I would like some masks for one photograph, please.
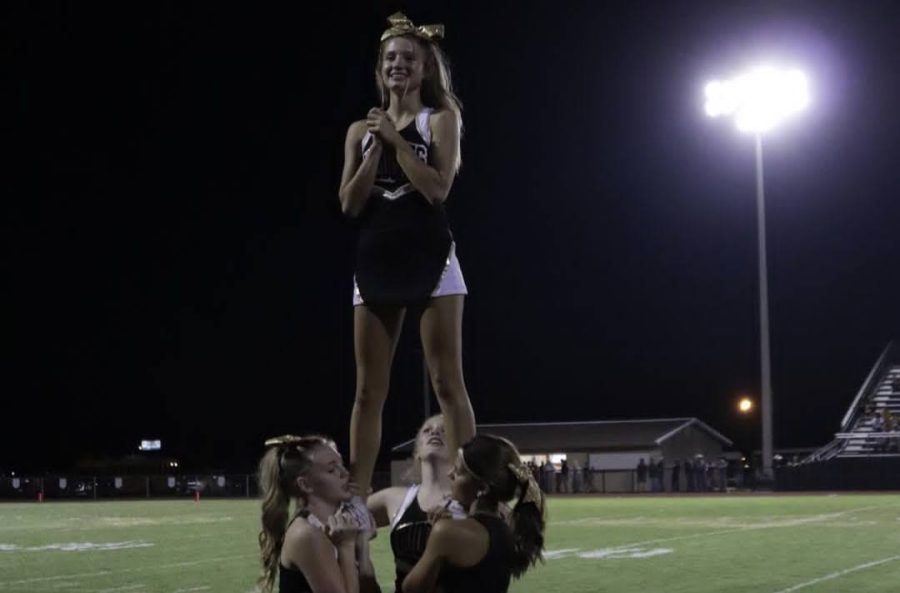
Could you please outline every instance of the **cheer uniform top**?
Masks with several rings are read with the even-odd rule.
[[[279,593],[312,593],[312,590],[305,576],[302,571],[296,568],[289,567],[279,562]],[[301,517],[309,521],[310,514],[307,510],[302,510],[293,518]],[[321,524],[317,519],[315,523]]]
[[[392,147],[385,145],[378,166],[378,170],[372,191],[359,220],[360,230],[356,259],[356,283],[360,298],[356,303],[408,306],[423,303],[432,296],[450,262],[453,240],[444,206],[440,201],[432,203],[412,185],[397,161],[396,152]],[[409,125],[398,131],[422,162],[432,165],[431,136],[428,120],[433,109],[425,107]],[[362,141],[363,157],[372,149],[374,138],[368,131]],[[454,294],[465,294],[464,284],[463,290]]]
[[[472,567],[458,567],[445,563],[437,582],[443,593],[506,593],[510,584],[511,576],[510,566],[514,551],[514,543],[511,529],[502,518],[477,514],[470,517],[482,524],[488,532],[489,540],[489,547],[483,559]]]
[[[390,543],[395,559],[396,572],[395,591],[402,591],[402,582],[423,555],[431,529],[431,524],[426,513],[418,502],[417,495],[420,485],[414,485],[409,488],[401,505],[391,522]],[[454,520],[465,518],[465,511],[456,501],[452,501],[448,508]]]

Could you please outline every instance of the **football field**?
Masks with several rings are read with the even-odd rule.
[[[746,495],[730,494],[710,496],[551,497],[545,562],[511,587],[514,592],[767,592],[900,592],[900,495]],[[0,503],[0,592],[123,593],[247,593],[254,590],[257,566],[258,501],[247,499],[189,501],[133,501],[58,503]],[[393,591],[392,561],[385,531],[373,543],[373,553],[383,591]]]

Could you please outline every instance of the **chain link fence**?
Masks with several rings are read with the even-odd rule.
[[[192,497],[198,494],[203,497],[254,497],[258,495],[258,487],[255,476],[250,474],[188,474],[184,475],[102,476],[67,475],[51,475],[36,477],[0,477],[0,499],[34,500],[39,498],[57,500],[136,498],[171,498]]]
[[[82,475],[49,475],[37,477],[0,477],[0,500],[73,500],[155,498],[191,498],[198,494],[202,497],[225,498],[257,497],[259,493],[255,474],[170,474],[165,475],[86,476]],[[724,472],[712,474],[708,482],[697,482],[684,476],[674,479],[670,469],[660,480],[649,476],[642,482],[634,470],[575,470],[564,476],[558,471],[550,474],[539,472],[536,477],[542,489],[549,494],[603,494],[686,491],[716,491],[745,486],[740,476],[728,475]],[[376,490],[390,485],[390,473],[377,472],[373,480]]]

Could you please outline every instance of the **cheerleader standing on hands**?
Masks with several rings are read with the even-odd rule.
[[[464,297],[467,292],[444,207],[460,164],[461,106],[452,89],[447,60],[436,42],[443,37],[443,25],[416,26],[399,12],[388,19],[390,26],[382,35],[375,75],[383,106],[371,109],[366,118],[350,125],[345,141],[345,159],[339,196],[344,214],[359,219],[360,234],[357,251],[354,293],[354,349],[356,365],[356,390],[350,430],[350,461],[353,481],[367,494],[381,442],[382,409],[389,390],[391,365],[406,311],[411,308],[417,311],[423,348],[430,376],[446,424],[447,446],[452,451],[475,435],[475,422],[462,371],[461,336]]]

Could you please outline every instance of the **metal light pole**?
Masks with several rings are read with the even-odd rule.
[[[762,442],[762,478],[768,481],[773,478],[773,452],[772,403],[767,266],[762,134],[770,130],[788,116],[805,108],[809,101],[806,79],[802,72],[795,70],[785,71],[762,67],[730,80],[710,82],[706,87],[706,111],[709,116],[734,115],[738,130],[753,133],[755,137],[757,210],[758,220],[758,250],[760,335]]]
[[[758,261],[759,283],[761,383],[762,445],[763,475],[767,480],[773,477],[773,448],[772,403],[770,349],[767,270],[764,181],[762,142],[760,134],[755,134],[758,231]]]

